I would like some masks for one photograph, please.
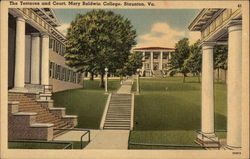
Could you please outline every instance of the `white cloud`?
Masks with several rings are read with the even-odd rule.
[[[151,29],[149,33],[145,34],[142,35],[138,37],[138,43],[137,47],[174,47],[176,42],[182,38],[184,37],[185,33],[184,31],[179,31],[172,28],[166,23],[157,23],[153,24]]]
[[[189,43],[191,44],[195,43],[198,39],[201,39],[201,33],[198,31],[191,31],[189,32],[188,33]]]
[[[67,31],[67,28],[69,28],[70,24],[65,23],[63,24],[62,24],[58,27],[57,28],[62,34],[66,35]]]

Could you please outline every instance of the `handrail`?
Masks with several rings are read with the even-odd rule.
[[[88,135],[88,142],[90,142],[90,132],[91,134],[90,130],[79,128],[54,128],[54,130],[68,130],[73,131],[71,130],[78,131],[85,131],[85,133],[81,135],[80,140],[80,146],[82,150],[83,148],[83,143],[82,145],[83,139],[83,138],[87,133]]]
[[[62,149],[68,149],[70,147],[72,150],[73,148],[73,143],[72,142],[60,141],[51,141],[37,140],[10,140],[7,142],[21,142],[36,143],[49,143],[64,144],[68,144]]]
[[[202,146],[196,145],[192,145],[178,144],[165,144],[151,143],[142,143],[130,142],[129,140],[129,145],[134,145],[149,146],[157,146],[172,147],[183,147],[198,148],[205,148]]]

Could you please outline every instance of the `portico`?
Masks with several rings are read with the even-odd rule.
[[[174,48],[153,47],[152,47],[147,47],[143,48],[135,48],[134,51],[137,52],[141,52],[143,55],[143,65],[141,69],[141,75],[146,76],[155,76],[168,73],[167,72],[167,68],[170,57],[171,59],[171,55],[174,51]]]
[[[10,14],[9,18],[13,23],[15,30],[11,30],[11,27],[9,32],[10,36],[9,38],[9,42],[12,41],[15,45],[11,46],[15,48],[9,51],[10,57],[9,62],[15,67],[9,70],[9,81],[14,81],[9,83],[10,92],[36,92],[42,89],[42,85],[49,85],[49,29],[44,29],[45,23],[44,21],[43,25],[39,25],[31,20],[25,20],[28,18],[18,9],[10,9]],[[14,72],[13,76],[11,72]]]
[[[202,91],[201,130],[201,134],[197,138],[198,142],[208,144],[218,140],[218,137],[216,137],[214,127],[214,99],[213,76],[213,47],[218,44],[223,44],[228,45],[228,62],[227,97],[227,144],[224,149],[241,149],[242,126],[242,118],[241,120],[242,112],[241,98],[242,90],[242,57],[242,34],[242,15],[240,7],[239,9],[204,9],[201,11],[190,25],[189,28],[192,31],[201,31],[202,48],[203,52],[202,59]],[[206,138],[209,137],[210,139]]]

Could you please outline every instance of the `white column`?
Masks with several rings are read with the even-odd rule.
[[[202,101],[201,120],[201,133],[212,138],[216,139],[216,137],[214,133],[214,96],[213,75],[213,51],[214,43],[210,42],[203,42],[202,47],[203,52],[202,55]],[[200,138],[202,136],[198,136],[200,139],[204,141],[211,141],[206,138]]]
[[[38,33],[32,33],[31,36],[31,84],[40,84],[40,36],[39,38],[40,34]]]
[[[13,91],[22,92],[24,92],[28,91],[24,88],[25,82],[25,20],[21,17],[17,17],[16,22],[16,39],[15,64],[14,82],[14,86]]]
[[[161,50],[160,55],[160,63],[159,70],[162,70],[163,69],[162,64],[163,66],[163,52]]]
[[[150,52],[150,68],[151,72],[150,70],[150,76],[152,76],[153,68],[153,52]]]
[[[43,34],[42,37],[42,50],[41,57],[42,55],[41,66],[41,84],[44,85],[49,85],[49,36],[47,34]]]
[[[227,109],[228,113],[227,118],[227,147],[233,149],[242,147],[241,146],[241,135],[242,129],[241,125],[242,121],[241,118],[242,114],[241,107],[241,83],[242,69],[241,65],[242,61],[242,29],[241,22],[239,21],[233,21],[228,28],[229,37],[228,40],[228,70],[227,91]]]
[[[144,72],[145,68],[145,52],[141,53],[143,54],[143,59],[142,57],[143,63],[142,69]]]

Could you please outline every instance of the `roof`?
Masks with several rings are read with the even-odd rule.
[[[55,27],[60,25],[60,23],[55,14],[54,10],[49,8],[32,8],[33,12],[34,11],[47,22],[52,26]]]
[[[210,8],[206,9],[202,9],[190,24],[188,27],[189,30],[194,31],[201,31],[204,25],[205,26],[207,24],[211,23],[211,22],[210,18],[211,19],[214,17],[218,16],[224,9],[214,8]]]
[[[136,48],[132,50],[176,50],[173,48],[159,47],[143,47],[141,48]]]

